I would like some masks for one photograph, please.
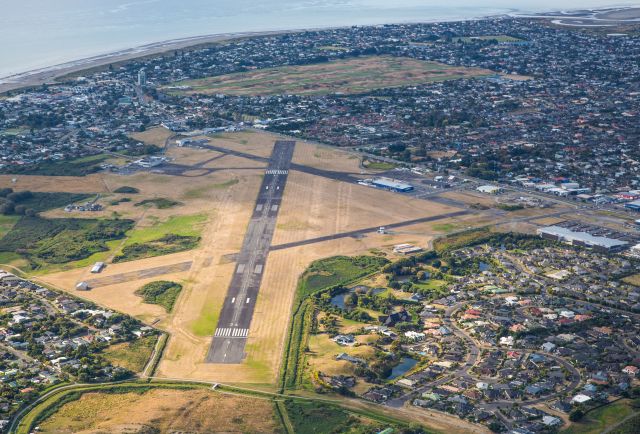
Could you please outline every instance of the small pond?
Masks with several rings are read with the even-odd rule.
[[[345,299],[347,295],[358,291],[358,292],[362,291],[366,292],[370,290],[371,288],[363,285],[359,285],[348,290],[337,294],[332,297],[330,302],[332,305],[341,309],[346,309],[345,303]],[[385,288],[373,288],[373,294],[379,294],[387,290]]]
[[[400,361],[400,363],[393,368],[391,374],[388,378],[390,379],[394,379],[403,375],[410,370],[417,364],[417,360],[410,357],[403,357]]]

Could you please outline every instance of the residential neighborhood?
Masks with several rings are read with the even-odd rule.
[[[123,342],[130,342],[145,336],[156,335],[156,331],[134,319],[113,311],[101,308],[71,296],[47,288],[0,269],[0,378],[2,394],[0,401],[0,425],[4,428],[13,414],[38,396],[41,391],[62,382],[75,381],[81,383],[94,383],[116,381],[130,377],[133,373],[123,368],[113,365],[100,355],[106,347]]]
[[[632,395],[639,387],[640,286],[625,283],[625,276],[637,273],[637,262],[620,255],[603,255],[592,249],[525,237],[517,240],[496,236],[437,256],[432,252],[403,259],[384,268],[389,288],[372,289],[359,284],[340,303],[342,291],[320,302],[321,309],[331,315],[320,320],[320,333],[337,334],[330,339],[342,347],[335,360],[347,362],[338,378],[319,372],[317,384],[347,394],[354,392],[367,400],[397,408],[409,401],[415,408],[448,413],[489,426],[492,430],[522,433],[554,432],[569,422],[569,415]],[[345,333],[342,318],[358,319],[371,325]],[[377,319],[379,326],[367,313],[372,309],[392,312]],[[350,355],[373,354],[364,347],[375,348],[375,355],[367,357]]]

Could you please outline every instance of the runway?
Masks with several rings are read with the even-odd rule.
[[[179,263],[155,267],[107,276],[86,280],[86,282],[91,289],[106,286],[133,281],[156,277],[168,274],[189,271],[194,261],[186,261]]]
[[[444,214],[440,214],[416,219],[376,226],[350,231],[303,240],[287,243],[275,245],[270,248],[271,251],[281,250],[296,247],[350,237],[355,238],[371,233],[377,232],[381,226],[388,230],[412,225],[436,221],[449,218],[460,217],[471,213],[470,211],[464,210]]]
[[[252,216],[248,226],[241,250],[237,257],[235,270],[220,315],[213,339],[206,358],[206,363],[217,363],[234,364],[241,363],[245,356],[245,347],[267,257],[269,252],[278,214],[286,183],[295,145],[295,141],[276,141],[260,189]]]

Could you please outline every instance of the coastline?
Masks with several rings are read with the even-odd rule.
[[[251,32],[233,32],[203,35],[160,41],[129,48],[104,53],[34,69],[5,76],[0,76],[0,95],[7,92],[41,85],[47,83],[51,83],[60,77],[106,66],[111,63],[118,63],[160,54],[181,49],[190,49],[200,46],[252,37],[326,30],[347,28],[352,26],[327,26],[321,27],[290,29],[279,29]],[[468,21],[482,20],[501,17],[513,17],[514,10],[508,14],[491,15],[442,20],[441,19],[387,23],[372,23],[366,25],[371,26],[391,24],[411,24]]]
[[[213,34],[166,40],[96,55],[14,74],[8,76],[0,77],[0,95],[8,92],[54,82],[55,80],[70,74],[75,74],[106,66],[112,63],[118,63],[160,54],[175,50],[190,49],[200,46],[246,38],[281,34],[346,28],[346,26],[274,30],[251,32],[236,32]],[[456,19],[410,22],[369,24],[373,26],[387,24],[408,24],[450,22],[485,20],[495,18],[514,18],[569,20],[598,20],[596,15],[602,13],[606,14],[612,11],[640,11],[640,9],[632,6],[612,7],[590,9],[584,9],[577,11],[550,11],[533,14],[525,14],[514,11],[506,14],[462,18]],[[640,18],[632,19],[628,22],[638,23]],[[569,22],[562,24],[571,26]]]
[[[254,37],[285,33],[293,33],[305,30],[292,30],[286,31],[247,32],[225,33],[199,36],[162,41],[79,59],[42,68],[27,71],[3,77],[0,77],[0,94],[19,89],[36,86],[51,82],[63,76],[105,66],[112,63],[117,63],[164,53],[175,50],[191,48],[203,45],[216,43],[249,37]]]

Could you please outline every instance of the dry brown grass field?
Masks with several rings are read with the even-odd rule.
[[[532,220],[531,223],[532,223],[543,226],[552,225],[562,222],[566,220],[566,218],[560,217],[541,217],[543,218]]]
[[[98,277],[102,278],[119,274],[192,260],[193,252],[183,252],[179,253],[134,261],[114,264],[109,264],[100,275],[91,274],[88,267],[49,274],[40,277],[41,280],[58,288],[100,304],[134,316],[148,323],[154,323],[168,316],[162,306],[143,303],[142,298],[134,294],[136,290],[145,284],[159,279],[183,282],[187,280],[189,273],[183,272],[170,274],[117,284],[98,287],[82,292],[75,290],[75,286],[78,282]]]
[[[175,134],[163,127],[156,127],[145,131],[131,134],[130,135],[133,139],[138,140],[142,142],[155,145],[160,147],[164,147],[167,139]]]
[[[179,93],[192,94],[196,93],[211,94],[219,93],[235,95],[259,95],[292,94],[317,95],[337,92],[348,93],[360,93],[381,88],[422,84],[437,81],[490,75],[494,72],[485,69],[451,66],[436,62],[424,61],[401,57],[381,56],[369,56],[309,65],[279,67],[185,81],[176,84],[182,86],[189,86],[189,90],[169,91]]]
[[[58,192],[83,193],[104,193],[109,191],[108,187],[104,183],[102,174],[93,174],[84,177],[62,176],[13,175],[0,175],[0,188],[8,187],[12,188],[16,191],[28,190],[36,192]],[[12,182],[15,178],[16,182]]]
[[[281,432],[282,427],[276,417],[274,405],[271,401],[247,397],[227,395],[205,390],[173,390],[155,389],[142,394],[134,393],[113,394],[101,393],[86,393],[78,400],[65,404],[52,416],[41,423],[39,433],[72,434],[87,434],[110,433],[118,434],[148,432],[171,433],[207,433],[218,432],[270,433]]]

